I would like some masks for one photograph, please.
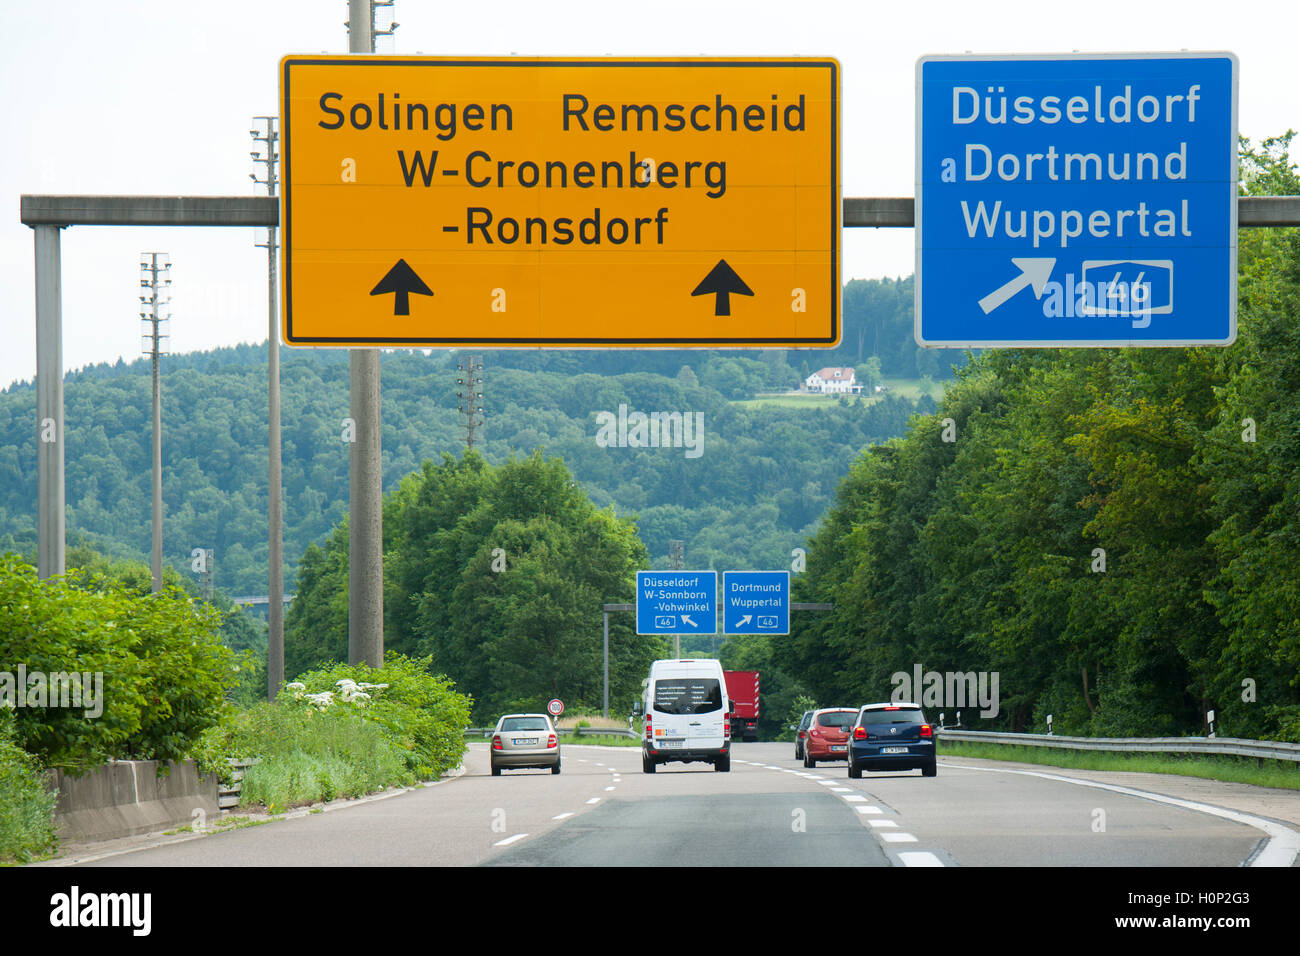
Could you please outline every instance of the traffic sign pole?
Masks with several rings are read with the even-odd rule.
[[[354,440],[350,448],[349,583],[349,662],[383,666],[382,469],[381,436],[380,363],[378,349],[353,349],[350,358],[350,412],[354,425]],[[349,52],[372,53],[372,0],[349,0]],[[287,136],[282,119],[281,133],[285,148],[281,161],[286,183],[282,192],[288,193]],[[289,232],[285,229],[283,253],[287,269],[289,257]]]

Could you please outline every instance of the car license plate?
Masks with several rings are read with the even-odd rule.
[[[516,745],[523,745],[538,744],[538,738],[514,738],[512,742]]]
[[[683,748],[684,744],[684,740],[668,740],[662,739],[657,742],[657,747],[661,749]]]
[[[882,754],[905,754],[909,752],[908,747],[884,747],[880,750]]]
[[[833,752],[842,752],[846,751],[846,745],[831,745],[830,750]]]

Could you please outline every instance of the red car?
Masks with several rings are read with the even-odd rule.
[[[804,767],[815,767],[818,761],[846,759],[850,729],[856,721],[858,710],[841,708],[815,710],[804,743]]]

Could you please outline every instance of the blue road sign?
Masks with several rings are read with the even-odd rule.
[[[789,633],[789,571],[726,571],[723,576],[723,598],[724,634],[766,634],[785,635]]]
[[[716,571],[637,571],[636,613],[638,634],[662,634],[711,635],[716,633],[717,575]]]
[[[917,136],[915,334],[919,345],[940,347],[1230,345],[1236,338],[1237,133],[1237,59],[1230,53],[922,57],[917,64]]]

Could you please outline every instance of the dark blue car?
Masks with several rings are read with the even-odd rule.
[[[848,757],[848,776],[860,780],[863,771],[900,771],[921,769],[924,776],[932,777],[937,775],[935,736],[932,728],[918,704],[907,702],[868,704],[860,709],[850,733]]]

